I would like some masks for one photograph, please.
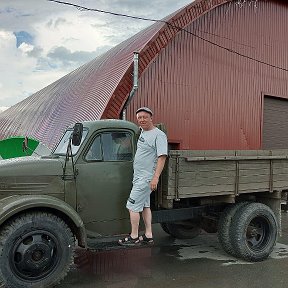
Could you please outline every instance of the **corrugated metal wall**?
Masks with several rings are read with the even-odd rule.
[[[140,51],[140,87],[128,111],[128,118],[135,122],[134,112],[138,106],[146,105],[155,110],[155,122],[164,122],[168,129],[169,141],[182,149],[261,149],[263,119],[263,95],[268,95],[288,98],[288,72],[268,66],[252,60],[253,58],[288,69],[286,28],[288,23],[288,5],[286,1],[258,0],[256,6],[247,1],[242,5],[236,5],[240,1],[218,0],[197,0],[186,7],[166,17],[169,24],[156,23],[85,65],[0,114],[0,139],[15,135],[26,135],[37,139],[52,148],[66,127],[78,121],[118,117],[132,87],[132,65],[133,51]],[[220,48],[172,26],[185,27],[190,32],[227,49]],[[238,54],[229,52],[227,48],[249,56],[245,59]]]
[[[151,107],[155,112],[154,122],[164,122],[167,126],[170,142],[179,142],[181,149],[261,149],[262,129],[263,94],[288,98],[288,72],[268,66],[220,48],[182,31],[178,34],[149,66],[141,77],[138,91],[129,109],[129,119],[135,121],[134,112],[136,108],[143,105]],[[288,5],[283,1],[258,1],[257,6],[245,4],[241,7],[234,2],[222,5],[212,10],[188,26],[187,30],[220,45],[236,51],[249,57],[288,69],[288,38],[284,37],[288,24]]]

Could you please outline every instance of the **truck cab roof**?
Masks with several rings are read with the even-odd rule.
[[[88,132],[90,133],[100,129],[105,129],[109,128],[114,129],[129,129],[134,131],[137,133],[139,129],[139,127],[135,124],[131,122],[125,120],[113,119],[101,119],[103,120],[87,121],[82,122],[83,126],[90,131]],[[73,130],[73,126],[72,126],[68,128]]]

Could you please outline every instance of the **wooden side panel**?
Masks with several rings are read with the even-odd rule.
[[[193,151],[186,150],[182,151],[179,151],[178,164],[174,155],[168,160],[173,159],[173,164],[170,165],[167,196],[169,197],[173,196],[177,199],[186,198],[219,195],[227,195],[234,194],[235,186],[235,178],[236,164],[232,161],[198,161],[188,162],[187,157],[200,157],[204,155],[208,157],[215,155],[223,155],[223,151]],[[232,151],[225,151],[227,156],[231,156],[234,155]]]
[[[284,160],[277,160],[273,161],[273,186],[274,190],[279,190],[279,191],[283,190],[287,190],[288,184],[288,160],[286,159],[282,159]]]
[[[270,160],[258,160],[244,161],[246,160],[239,162],[239,180],[238,193],[248,193],[251,191],[269,191],[270,187]]]
[[[176,185],[175,184],[175,178],[174,173],[175,175],[176,159],[174,158],[169,158],[169,160],[167,161],[164,169],[161,176],[161,181],[160,192],[158,195],[158,205],[164,208],[172,208],[173,206],[173,201],[176,197],[175,190]],[[173,181],[174,178],[174,183]]]
[[[268,192],[288,190],[288,150],[276,150],[270,151],[266,150],[232,151],[199,151],[180,150],[176,151],[171,151],[166,171],[164,173],[166,183],[163,184],[162,196],[163,200],[167,205],[171,206],[174,199],[215,196],[226,195],[236,196],[240,194],[260,192]]]

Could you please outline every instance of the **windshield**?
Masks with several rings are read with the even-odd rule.
[[[67,130],[56,148],[53,153],[54,154],[66,155],[67,148],[71,134],[72,134],[73,130]],[[75,155],[78,151],[81,145],[86,137],[88,133],[88,130],[84,128],[80,145],[79,146],[75,146],[71,143],[72,150],[72,154]]]

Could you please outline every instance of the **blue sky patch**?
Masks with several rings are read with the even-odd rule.
[[[29,32],[23,31],[19,31],[21,32],[14,32],[14,36],[15,35],[17,40],[16,45],[17,49],[22,43],[33,44],[33,36],[28,33]]]

